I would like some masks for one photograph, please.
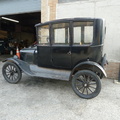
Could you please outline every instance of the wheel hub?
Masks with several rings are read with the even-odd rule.
[[[86,89],[87,87],[88,89],[89,85],[88,83],[84,83],[83,85]]]
[[[13,76],[14,75],[14,71],[11,71],[10,74],[11,75]]]
[[[85,82],[84,87],[87,87],[87,84]]]

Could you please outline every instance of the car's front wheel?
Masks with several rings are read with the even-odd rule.
[[[14,63],[10,62],[6,62],[3,67],[2,69],[2,73],[6,81],[13,84],[17,83],[21,80],[22,74],[20,68]]]
[[[74,91],[78,96],[86,99],[90,99],[95,97],[100,93],[101,89],[101,85],[100,78],[93,72],[89,70],[82,70],[80,71],[79,71],[76,73],[75,74],[73,77],[71,83],[72,81],[72,87]]]

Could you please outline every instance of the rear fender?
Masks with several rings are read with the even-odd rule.
[[[3,61],[1,62],[6,62],[7,61],[15,63],[22,71],[28,75],[33,76],[34,76],[34,74],[30,69],[30,65],[26,62],[16,58],[8,58]]]
[[[80,63],[74,67],[72,71],[70,77],[70,81],[72,77],[72,75],[74,75],[77,71],[82,70],[90,70],[96,73],[100,78],[107,77],[107,75],[105,71],[102,66],[101,67],[98,63],[90,61],[88,61]]]

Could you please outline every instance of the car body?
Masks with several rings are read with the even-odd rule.
[[[88,99],[88,98],[92,98],[98,95],[100,91],[101,87],[101,84],[99,79],[107,76],[104,70],[104,66],[107,62],[106,61],[106,56],[103,52],[103,48],[106,28],[105,25],[105,21],[102,19],[96,18],[71,18],[67,19],[63,19],[45,22],[46,23],[40,23],[36,25],[37,46],[29,48],[22,49],[20,52],[21,56],[19,61],[16,57],[7,59],[8,61],[12,60],[16,68],[16,65],[24,72],[29,75],[50,78],[72,81],[72,87],[75,93],[79,96]],[[80,93],[80,91],[76,84],[78,79],[77,77],[79,77],[82,87],[84,87]],[[96,86],[94,92],[90,89],[91,85],[93,85],[93,83],[89,84],[89,82],[95,82]],[[4,68],[3,66],[3,74],[5,78],[5,69],[7,65],[6,64]],[[36,66],[37,66],[37,70],[36,72],[35,72],[36,67],[31,67],[30,65],[32,64]],[[8,78],[7,81],[13,83]],[[37,72],[38,70],[40,74],[37,74]],[[18,82],[17,80],[15,83]]]

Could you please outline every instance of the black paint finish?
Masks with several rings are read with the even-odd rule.
[[[104,37],[103,37],[105,33],[104,32],[105,29],[104,20],[100,19],[84,18],[76,18],[72,19],[65,19],[50,21],[45,23],[41,23],[36,25],[36,30],[38,30],[38,28],[45,25],[49,25],[50,26],[49,29],[50,36],[49,41],[50,42],[49,45],[42,45],[38,44],[36,54],[34,51],[33,55],[38,57],[34,58],[37,59],[33,63],[38,65],[40,67],[44,67],[62,69],[67,69],[71,70],[78,64],[85,61],[92,61],[97,63],[101,65],[102,59],[103,49],[103,45]],[[93,30],[93,40],[92,44],[76,45],[73,44],[73,22],[80,22],[78,21],[85,22],[92,22],[94,23]],[[69,28],[70,38],[69,37],[70,42],[69,45],[54,45],[53,42],[53,33],[52,25],[58,23],[56,24],[63,23],[67,23],[69,24]],[[27,56],[27,52],[25,56],[22,56],[22,59]]]
[[[60,68],[66,68],[70,69],[71,67],[71,47],[69,46],[53,46],[51,47],[52,51],[51,50],[52,54],[51,52],[52,58],[52,60],[53,66],[57,68],[57,67]]]
[[[38,55],[38,64],[37,62],[38,66],[45,67],[43,66],[48,67],[52,67],[51,56],[51,47],[49,46],[39,46],[37,47],[38,53],[37,57]]]
[[[67,22],[65,23],[69,23],[70,35],[70,44],[68,45],[54,45],[52,44],[53,40],[52,27],[50,27],[50,45],[48,46],[38,46],[38,66],[48,67],[48,66],[53,68],[68,69],[73,69],[78,63],[89,60],[99,63],[101,63],[102,54],[103,44],[103,24],[103,20],[101,19],[82,18],[76,18],[74,19],[65,19],[52,21],[41,24],[37,24],[36,26],[37,28],[44,25],[48,25],[52,26],[53,24]],[[75,46],[71,43],[73,43],[73,28],[72,26],[73,22],[80,22],[78,21],[84,22],[88,21],[89,22],[94,22],[93,39],[93,43],[89,45],[81,45]]]

